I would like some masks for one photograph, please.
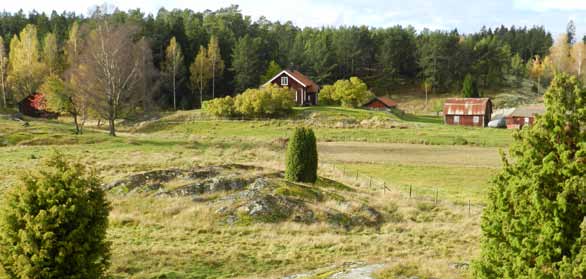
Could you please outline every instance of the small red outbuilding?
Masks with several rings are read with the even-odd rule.
[[[364,108],[376,110],[385,110],[392,109],[397,107],[397,103],[394,101],[386,97],[375,97],[362,106]]]
[[[52,119],[57,118],[58,114],[52,112],[46,111],[46,101],[45,97],[43,93],[36,92],[28,96],[22,100],[18,104],[19,112],[27,116],[39,118],[47,118]]]

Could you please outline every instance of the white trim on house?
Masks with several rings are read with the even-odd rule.
[[[300,84],[305,87],[307,87],[309,86],[305,84],[300,81],[291,74],[286,70],[284,70],[279,73],[279,74],[276,75],[264,84],[265,85],[266,85],[272,82],[277,78],[284,73]]]

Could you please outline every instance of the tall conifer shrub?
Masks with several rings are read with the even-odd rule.
[[[297,128],[289,141],[286,156],[286,171],[285,175],[287,180],[295,182],[301,182],[314,183],[317,179],[318,155],[316,145],[316,139],[313,130],[306,128]]]

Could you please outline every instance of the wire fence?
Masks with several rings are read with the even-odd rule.
[[[427,202],[437,205],[446,204],[462,207],[466,210],[468,215],[472,215],[479,214],[484,207],[484,203],[478,201],[477,197],[469,196],[463,192],[454,197],[454,195],[447,192],[443,191],[438,187],[428,187],[416,186],[409,184],[405,184],[391,183],[386,180],[374,177],[370,175],[362,174],[359,170],[353,169],[344,164],[326,163],[320,163],[320,168],[333,174],[346,183],[352,183],[354,186],[376,192],[382,193],[383,195],[393,193],[397,195],[402,199]]]

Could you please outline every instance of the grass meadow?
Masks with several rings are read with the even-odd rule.
[[[285,139],[295,127],[305,125],[315,128],[320,156],[320,175],[346,184],[355,190],[352,195],[385,213],[385,223],[377,228],[337,228],[327,224],[263,223],[227,225],[218,221],[207,204],[187,198],[156,198],[149,196],[108,194],[113,206],[110,218],[109,239],[112,243],[113,258],[109,273],[114,278],[275,278],[311,270],[321,270],[314,278],[325,278],[349,262],[381,263],[387,265],[377,277],[414,276],[444,278],[471,278],[466,269],[453,268],[453,263],[469,263],[478,254],[479,224],[482,208],[490,178],[500,167],[499,150],[507,147],[512,140],[511,131],[444,126],[438,118],[426,116],[398,117],[387,113],[325,107],[296,109],[292,118],[272,120],[226,120],[205,118],[198,112],[165,113],[160,119],[141,122],[121,122],[119,137],[108,137],[103,129],[90,123],[84,135],[72,135],[73,128],[66,118],[58,121],[32,120],[27,128],[19,122],[0,118],[0,189],[9,187],[18,181],[18,176],[33,170],[48,154],[57,150],[96,169],[107,183],[130,174],[156,169],[204,166],[228,163],[248,164],[279,170],[284,168]],[[384,127],[362,127],[360,122],[373,119],[391,124]],[[366,187],[370,180],[387,185],[390,191],[375,187]],[[409,186],[414,192],[412,198],[407,197]],[[438,203],[433,198],[436,192],[439,197]]]

